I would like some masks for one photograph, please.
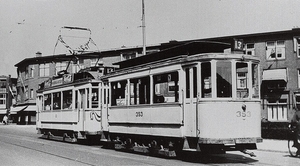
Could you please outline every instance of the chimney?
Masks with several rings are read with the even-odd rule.
[[[36,51],[36,57],[41,57],[42,55],[42,53],[38,51],[37,53]]]

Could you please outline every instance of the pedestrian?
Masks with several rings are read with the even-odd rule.
[[[8,122],[8,118],[6,114],[3,118],[3,121],[2,121],[5,125],[9,124],[6,122]]]
[[[300,137],[300,110],[298,109],[296,109],[296,111],[291,121],[292,126],[295,126],[296,130],[295,134],[296,134],[294,138],[295,139],[294,141],[294,145],[297,149],[297,153],[295,154],[300,155],[300,143],[299,145]]]

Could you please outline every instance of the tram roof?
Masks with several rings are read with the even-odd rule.
[[[102,56],[101,52],[90,52],[92,53],[78,54],[73,55],[61,54],[57,55],[43,56],[39,57],[27,58],[16,64],[15,63],[15,67],[17,67],[21,66],[25,64],[27,65],[30,64],[34,64],[45,63],[55,61],[68,61],[77,58],[85,59],[92,58],[99,58],[97,57]]]
[[[227,43],[220,42],[206,41],[195,41],[187,43],[186,43],[162,50],[158,52],[153,53],[142,56],[127,60],[115,63],[115,65],[119,65],[120,69],[139,65],[170,58],[183,55],[193,55],[203,53],[209,53],[211,52],[218,53],[222,52],[223,53],[225,49],[230,48],[231,48],[231,44]]]

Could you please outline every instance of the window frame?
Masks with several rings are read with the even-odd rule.
[[[270,100],[267,100],[267,112],[268,120],[274,122],[279,122],[288,121],[288,99],[287,94],[284,94],[285,98],[274,99],[272,100],[276,102],[270,102]],[[286,101],[284,102],[280,102],[284,100]],[[279,118],[280,112],[282,116],[280,116]],[[281,106],[281,110],[279,109]]]
[[[50,76],[50,64],[49,63],[45,63],[43,64],[39,64],[39,77],[46,77]]]
[[[255,43],[249,43],[245,44],[245,54],[250,55],[255,55]],[[253,45],[253,47],[249,48],[250,45]],[[249,54],[247,53],[252,52]]]
[[[285,40],[276,40],[274,41],[266,41],[266,60],[282,60],[286,59],[286,52],[285,54],[286,50],[285,48],[286,43]],[[270,56],[274,53],[276,55],[273,57]],[[268,45],[268,43],[273,43],[273,45]],[[283,44],[278,44],[281,42],[283,42]],[[281,52],[281,54],[278,53]],[[281,55],[280,57],[278,56]]]

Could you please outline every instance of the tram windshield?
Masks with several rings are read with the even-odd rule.
[[[232,61],[221,60],[215,61],[205,62],[201,63],[201,91],[202,93],[201,98],[235,98],[239,99],[252,98],[259,98],[259,89],[258,68],[258,64],[250,62],[240,62]],[[214,80],[216,80],[214,84]]]

